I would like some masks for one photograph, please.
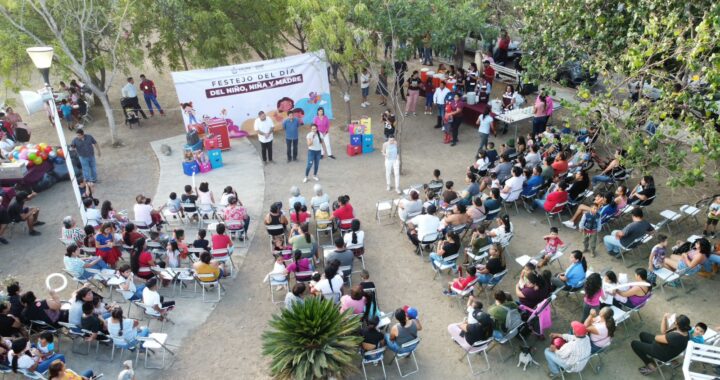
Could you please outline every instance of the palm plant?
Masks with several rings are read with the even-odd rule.
[[[273,377],[281,379],[312,379],[343,378],[357,370],[354,362],[361,339],[356,333],[360,326],[360,319],[350,314],[351,309],[342,313],[332,301],[309,296],[302,304],[297,303],[290,309],[285,309],[279,314],[274,315],[269,323],[271,328],[263,333],[263,355],[271,357],[270,371]]]

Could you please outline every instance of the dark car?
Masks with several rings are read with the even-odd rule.
[[[597,73],[591,74],[589,70],[583,68],[580,61],[574,60],[576,61],[569,61],[559,66],[556,75],[556,80],[563,82],[572,87],[577,87],[578,85],[585,84],[592,86],[597,82],[598,77]]]

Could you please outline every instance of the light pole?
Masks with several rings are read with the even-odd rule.
[[[37,105],[44,103],[48,105],[53,118],[55,127],[61,147],[65,155],[65,161],[69,175],[71,184],[79,210],[83,226],[87,224],[87,219],[74,168],[66,142],[64,131],[62,125],[53,96],[52,89],[49,83],[49,71],[52,64],[53,54],[53,47],[31,47],[26,50],[34,64],[42,74],[45,86],[44,91],[33,92],[29,91],[19,91],[29,115],[43,108]]]

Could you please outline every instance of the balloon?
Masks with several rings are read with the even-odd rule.
[[[46,152],[42,151],[39,155],[43,160],[47,160],[48,156],[48,154]]]
[[[20,155],[20,152],[19,151],[15,151],[14,153],[13,151],[13,156],[15,159],[19,159]]]
[[[53,159],[57,157],[57,153],[53,150],[52,149],[49,153],[48,151],[48,156]]]
[[[35,165],[41,165],[43,161],[41,157],[36,157],[33,161]]]
[[[41,143],[37,146],[42,150],[44,150],[47,145],[46,143]]]
[[[19,158],[25,160],[29,159],[28,158],[28,154],[26,150],[21,150],[19,154]]]
[[[57,153],[58,156],[62,158],[64,158],[65,157],[64,152],[61,148],[58,148]]]
[[[50,154],[48,153],[53,152],[53,148],[50,146],[46,146],[44,150],[46,154],[47,153]]]
[[[59,165],[64,164],[65,160],[63,158],[59,157],[55,157],[53,163],[54,161],[54,163]]]
[[[30,168],[34,166],[34,165],[33,161],[28,161],[26,165],[27,168]]]
[[[35,151],[31,151],[28,155],[27,153],[27,158],[32,161],[34,161],[37,157],[37,153]]]

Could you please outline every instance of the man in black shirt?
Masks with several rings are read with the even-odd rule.
[[[42,235],[40,232],[35,230],[33,226],[40,226],[45,224],[44,222],[38,221],[39,212],[39,208],[31,208],[25,207],[25,202],[33,198],[37,195],[34,191],[30,194],[24,191],[20,191],[16,195],[14,199],[8,207],[8,215],[11,221],[18,223],[22,221],[26,222],[28,227],[29,235],[34,236]]]
[[[94,307],[93,302],[89,301],[84,303],[82,307],[83,314],[81,324],[82,329],[87,330],[92,332],[91,340],[96,339],[99,332],[104,334],[108,334],[107,328],[104,321],[97,316],[94,312]]]
[[[197,194],[193,194],[192,187],[189,185],[185,185],[184,189],[185,193],[181,196],[181,202],[184,203],[192,203],[194,206],[198,198]],[[186,212],[195,212],[197,208],[193,207],[183,207],[183,211]]]

